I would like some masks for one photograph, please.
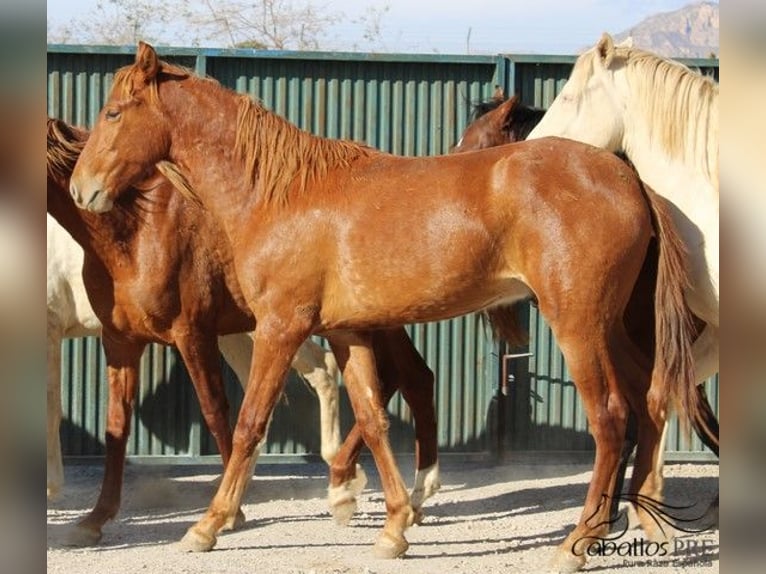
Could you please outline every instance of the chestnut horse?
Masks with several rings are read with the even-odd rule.
[[[473,151],[524,140],[543,118],[546,110],[526,105],[516,96],[506,99],[502,90],[498,88],[492,99],[475,104],[471,119],[451,153]],[[652,266],[644,265],[626,312],[626,326],[631,337],[647,355],[652,355],[654,347],[654,325],[652,309],[653,302],[651,294],[654,290],[656,281]],[[704,444],[719,457],[719,424],[700,380],[698,387],[700,410],[692,422],[694,430]],[[618,487],[623,481],[628,459],[635,446],[635,433],[629,423],[618,482]],[[706,522],[718,524],[718,496],[707,511]],[[697,330],[702,331],[704,324],[698,324]]]
[[[226,465],[231,453],[231,434],[227,414],[228,407],[223,388],[216,336],[254,330],[255,324],[234,274],[228,244],[205,212],[176,192],[165,177],[156,172],[137,186],[111,214],[96,215],[77,209],[68,191],[70,173],[88,137],[86,132],[48,118],[48,210],[84,249],[83,282],[96,315],[103,325],[102,339],[107,360],[109,393],[106,445],[107,455],[101,495],[93,511],[78,524],[69,537],[72,544],[89,544],[99,540],[103,524],[118,511],[126,444],[141,355],[148,342],[177,345],[189,371],[204,416]],[[417,474],[413,498],[418,505],[438,488],[437,442],[432,373],[415,349],[403,328],[375,333],[374,342],[386,402],[400,385],[416,419]],[[309,339],[297,348],[290,364],[315,387],[322,398],[323,456],[331,467],[333,486],[329,491],[331,505],[337,506],[336,519],[347,521],[355,507],[355,497],[365,485],[364,472],[355,463],[363,443],[358,427],[353,429],[338,455],[339,433],[337,387],[334,358]],[[246,382],[251,361],[252,342],[247,334],[221,336],[221,349],[242,380]]]
[[[690,417],[696,408],[690,350],[692,327],[682,296],[686,279],[683,253],[663,203],[646,190],[633,171],[611,153],[570,140],[552,138],[469,153],[434,157],[398,157],[352,142],[315,137],[215,81],[160,60],[152,47],[140,42],[134,64],[118,71],[107,102],[72,174],[70,190],[78,206],[97,213],[136,199],[129,189],[160,161],[170,162],[189,182],[201,203],[213,214],[228,238],[243,297],[258,320],[254,333],[254,361],[235,431],[233,453],[218,490],[203,518],[188,530],[181,544],[193,551],[211,550],[216,542],[216,532],[235,516],[247,484],[254,447],[262,440],[294,351],[311,333],[325,335],[338,360],[358,423],[379,471],[386,501],[387,520],[374,548],[379,556],[396,557],[408,549],[404,533],[413,520],[413,510],[390,446],[371,346],[371,330],[418,322],[436,321],[534,297],[556,336],[583,401],[596,445],[594,471],[579,523],[559,548],[555,561],[563,568],[581,567],[592,536],[606,534],[609,509],[601,500],[612,494],[629,406],[642,414],[638,458],[652,466],[669,403],[675,403],[682,417]],[[621,318],[654,235],[659,243],[656,358],[653,368],[628,336]],[[656,496],[658,487],[654,475],[633,473],[641,494]],[[661,394],[645,396],[651,382]]]

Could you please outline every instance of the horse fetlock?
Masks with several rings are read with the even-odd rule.
[[[416,471],[415,485],[411,498],[413,506],[419,508],[424,500],[432,496],[441,488],[438,463],[424,469]]]
[[[363,490],[367,482],[366,474],[360,465],[357,464],[355,477],[351,480],[344,483],[338,486],[332,486],[328,487],[328,500],[331,512],[336,523],[340,525],[347,525],[357,508],[357,503],[356,498]]]
[[[240,528],[245,524],[246,520],[245,516],[243,512],[240,507],[234,516],[227,518],[224,524],[219,531],[231,531],[236,530]]]

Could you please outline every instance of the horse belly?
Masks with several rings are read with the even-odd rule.
[[[530,291],[518,277],[512,277],[498,268],[498,255],[490,246],[480,247],[478,238],[472,238],[458,246],[425,244],[411,250],[406,247],[378,251],[376,257],[364,257],[360,253],[354,264],[338,265],[339,273],[327,282],[322,307],[322,323],[327,326],[340,327],[385,325],[442,320],[476,311],[503,301],[518,300],[529,296]]]

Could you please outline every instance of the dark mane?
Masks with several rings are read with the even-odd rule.
[[[503,126],[503,130],[506,134],[509,141],[521,141],[526,139],[529,134],[539,122],[545,113],[544,109],[534,107],[518,102],[513,108],[510,114],[505,120]],[[499,98],[494,98],[484,102],[480,102],[474,105],[471,117],[473,121],[497,109],[505,101]]]
[[[479,102],[473,105],[473,109],[470,117],[470,121],[474,121],[478,119],[484,115],[496,109],[503,103],[503,100],[496,98],[491,99],[483,102]]]
[[[46,160],[48,176],[58,180],[68,179],[72,172],[75,164],[87,140],[88,136],[86,132],[70,125],[58,119],[47,117],[47,141]]]

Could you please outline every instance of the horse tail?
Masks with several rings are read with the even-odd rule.
[[[644,192],[649,205],[658,248],[657,277],[655,296],[655,358],[652,378],[647,400],[652,412],[662,412],[666,418],[668,406],[674,407],[683,429],[688,433],[693,425],[704,418],[700,395],[697,391],[692,352],[692,343],[696,335],[692,314],[686,302],[685,291],[690,283],[685,247],[672,221],[669,203],[644,183]]]
[[[508,305],[503,305],[484,310],[482,314],[482,319],[489,322],[494,339],[504,341],[513,347],[518,347],[525,346],[529,340],[528,331],[522,324],[520,316],[522,306],[527,302],[519,302]]]

